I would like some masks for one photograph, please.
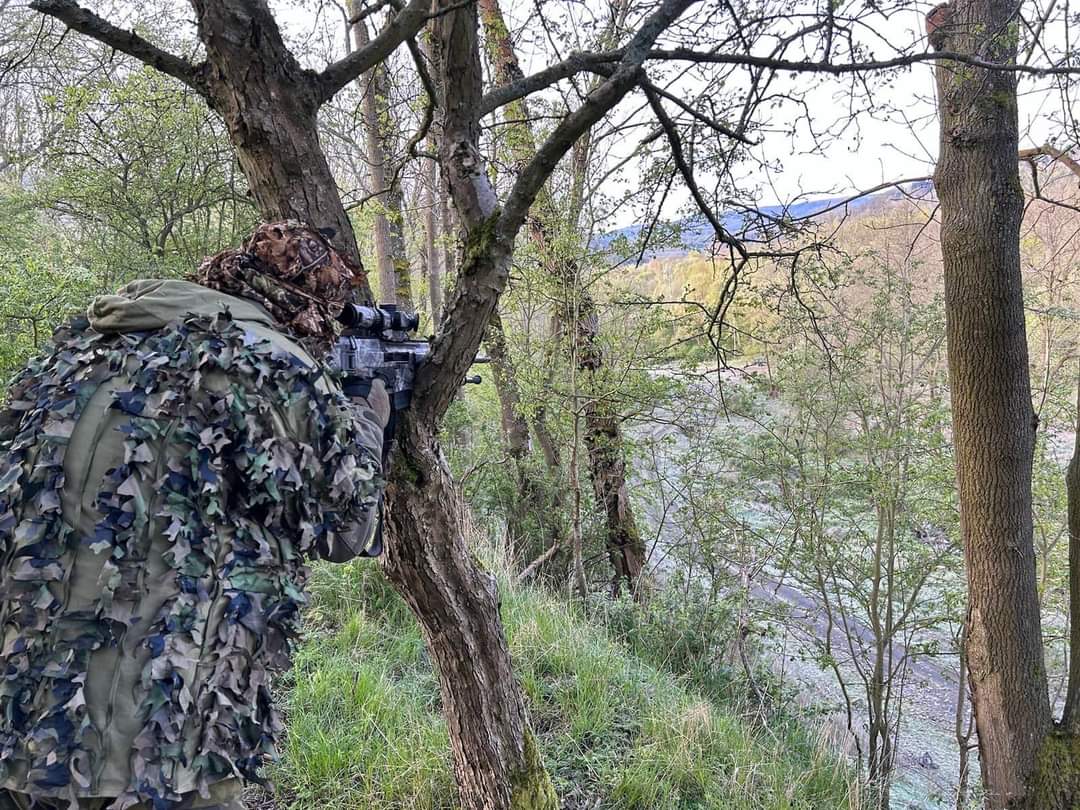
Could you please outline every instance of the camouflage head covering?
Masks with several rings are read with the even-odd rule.
[[[260,224],[241,250],[231,249],[206,259],[191,278],[195,282],[231,295],[252,300],[266,308],[276,321],[300,339],[309,339],[324,350],[335,340],[334,321],[349,297],[353,279],[361,270],[334,249],[327,238],[317,230],[294,220]]]

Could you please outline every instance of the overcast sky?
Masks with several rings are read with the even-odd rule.
[[[933,66],[923,63],[893,74],[893,82],[874,91],[875,111],[851,113],[849,87],[842,79],[827,79],[808,98],[815,127],[827,128],[838,121],[851,121],[842,134],[818,151],[804,121],[799,122],[794,136],[782,132],[796,117],[796,110],[781,110],[767,129],[758,135],[762,141],[753,153],[770,167],[767,171],[749,162],[743,170],[745,190],[757,199],[742,201],[764,205],[816,197],[848,194],[891,181],[931,175],[937,150],[938,130],[935,112]],[[299,56],[309,62],[312,54],[325,54],[332,46],[339,57],[344,47],[341,14],[328,0],[272,0],[276,15],[291,39],[304,41],[304,47],[296,47]],[[933,2],[914,2],[889,18],[873,20],[873,39],[867,42],[875,58],[887,58],[916,42],[918,50],[924,48],[924,17]],[[1031,92],[1039,84],[1033,80],[1021,80],[1021,147],[1041,145],[1054,136],[1053,114],[1060,120],[1061,100],[1055,92]],[[502,0],[512,29],[535,24],[536,0]],[[111,0],[108,17],[117,23],[130,23],[131,19],[147,13],[148,6],[124,0]],[[520,53],[526,73],[545,67],[552,57],[548,46],[532,48],[521,42]],[[675,192],[666,208],[674,216],[687,199],[686,193]],[[583,8],[589,3],[607,0],[583,0],[578,4],[547,3],[544,9]],[[610,225],[628,225],[638,214],[624,209]],[[791,88],[806,87],[806,77],[789,77]],[[638,178],[631,168],[623,178],[626,184],[634,184]],[[628,152],[636,143],[636,136],[630,136],[622,148]],[[1034,11],[1044,0],[1027,0],[1025,6]],[[573,50],[576,43],[564,42],[563,53]],[[623,109],[642,102],[640,98],[623,103]],[[186,17],[192,16],[184,3]]]

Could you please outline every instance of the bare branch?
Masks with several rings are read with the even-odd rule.
[[[34,0],[29,4],[32,9],[61,21],[70,28],[105,44],[181,81],[201,94],[205,94],[205,86],[202,80],[200,67],[189,62],[154,45],[133,32],[115,26],[95,13],[80,6],[72,0]]]
[[[330,99],[343,87],[383,60],[403,42],[412,37],[421,29],[427,20],[431,4],[431,0],[411,0],[383,29],[368,45],[356,50],[325,68],[316,78],[317,92],[320,105]]]
[[[438,103],[438,91],[435,82],[428,69],[422,52],[415,39],[410,37],[407,41],[407,45],[426,95],[423,117],[419,129],[410,139],[406,147],[406,154],[416,158],[418,145],[426,138],[434,120],[435,109]],[[400,166],[395,174],[400,171]]]
[[[681,139],[674,123],[663,107],[658,94],[652,88],[645,86],[643,89],[655,114],[665,133],[672,151],[672,157],[697,206],[713,228],[717,240],[729,246],[739,254],[744,262],[747,258],[746,248],[724,228],[719,218],[705,199],[685,157]]]
[[[519,573],[515,579],[516,584],[521,585],[531,578],[541,567],[555,557],[562,547],[561,540],[556,540],[548,549],[530,563]]]
[[[1057,65],[1045,67],[1037,67],[1021,64],[992,62],[967,54],[947,51],[923,52],[904,55],[885,60],[843,63],[824,61],[788,60],[742,53],[699,52],[687,47],[663,50],[653,50],[649,55],[649,59],[761,67],[780,71],[835,74],[856,73],[892,69],[928,62],[951,61],[991,70],[1021,73],[1038,76],[1053,75],[1080,75],[1080,65]]]
[[[393,5],[397,8],[396,0],[377,0],[377,2],[370,6],[366,6],[352,16],[347,16],[347,23],[350,27],[358,24],[367,18],[377,13],[385,7],[389,5]]]
[[[999,64],[966,54],[944,51],[907,54],[890,59],[843,63],[827,61],[793,60],[735,52],[702,52],[687,48],[653,49],[647,57],[651,60],[687,61],[702,63],[755,67],[787,72],[843,74],[893,69],[940,60],[956,61],[978,67],[1016,72],[1038,76],[1051,75],[1080,75],[1080,66],[1062,65],[1039,67],[1023,64]],[[562,80],[583,72],[594,72],[604,74],[603,68],[621,60],[623,53],[621,49],[603,52],[575,52],[562,61],[543,70],[514,82],[494,89],[485,94],[480,105],[480,115],[485,115],[506,104],[546,88]]]
[[[741,132],[733,129],[698,111],[690,104],[673,94],[646,80],[641,83],[643,88],[647,91],[670,101],[696,119],[715,131],[729,138],[750,146],[759,145],[754,141],[748,138]]]
[[[1075,175],[1080,179],[1080,163],[1070,155],[1068,151],[1060,149],[1049,144],[1029,149],[1024,149],[1019,151],[1018,155],[1021,160],[1029,159],[1040,156],[1045,156],[1063,164]]]
[[[624,54],[621,50],[600,53],[582,52],[574,52],[566,59],[541,71],[501,87],[495,88],[484,95],[479,104],[479,115],[482,117],[509,103],[541,90],[561,80],[583,72],[609,67],[620,60]]]
[[[579,138],[622,100],[642,79],[642,64],[648,56],[655,41],[677,18],[698,0],[665,0],[645,22],[623,50],[621,58],[610,76],[586,96],[581,106],[563,120],[539,148],[535,156],[521,172],[508,197],[497,226],[500,239],[512,243],[540,189],[554,170],[559,161]]]

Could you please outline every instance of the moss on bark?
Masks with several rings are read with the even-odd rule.
[[[512,779],[510,809],[515,810],[558,810],[559,802],[548,773],[545,768],[532,730],[527,728],[524,737],[524,766]]]
[[[483,265],[491,260],[492,250],[496,237],[496,229],[501,211],[497,210],[485,219],[476,227],[468,231],[464,243],[462,267],[460,271],[462,275],[470,275]]]
[[[1017,807],[1029,810],[1070,810],[1080,807],[1080,736],[1074,736],[1060,730],[1055,730],[1045,738],[1036,756],[1035,769],[1028,782],[1029,790],[1026,802]]]

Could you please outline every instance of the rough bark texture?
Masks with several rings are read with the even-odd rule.
[[[205,74],[208,101],[225,122],[241,166],[261,213],[268,218],[295,218],[335,230],[334,243],[356,261],[360,260],[352,229],[321,146],[317,128],[317,113],[320,101],[313,75],[304,70],[286,47],[271,12],[263,0],[193,0],[200,38],[206,47],[207,59]],[[370,300],[370,289],[362,296]]]
[[[1068,552],[1070,629],[1068,687],[1061,725],[1069,734],[1080,737],[1080,382],[1078,382],[1077,403],[1077,433],[1074,446],[1074,452],[1067,469],[1066,478],[1067,508],[1067,522],[1069,538]]]
[[[969,591],[967,661],[979,742],[981,768],[989,809],[1025,806],[1026,785],[1040,747],[1052,726],[1044,662],[1032,532],[1031,472],[1036,424],[1031,400],[1019,252],[1019,230],[1024,202],[1017,167],[1018,136],[1015,75],[943,62],[937,68],[941,137],[935,180],[942,211],[941,237],[944,272],[948,351],[961,525]],[[1006,63],[1016,59],[1016,4],[1010,0],[955,0],[946,29],[949,49]]]
[[[436,661],[444,711],[449,729],[456,776],[463,807],[473,810],[557,810],[558,801],[539,756],[528,723],[499,616],[496,580],[472,558],[463,533],[462,509],[431,430],[412,421],[399,436],[401,447],[394,460],[395,474],[387,489],[389,533],[393,540],[388,543],[383,568],[418,617],[428,645]]]

